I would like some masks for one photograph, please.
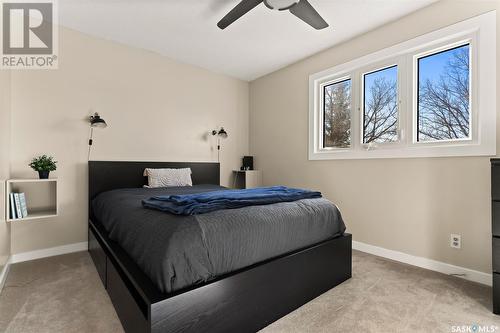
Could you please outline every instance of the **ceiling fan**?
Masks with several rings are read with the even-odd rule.
[[[329,26],[327,22],[323,19],[307,0],[243,0],[225,16],[219,21],[217,25],[220,29],[224,29],[258,5],[263,2],[269,9],[282,11],[284,10],[288,10],[297,17],[318,30],[323,29]]]

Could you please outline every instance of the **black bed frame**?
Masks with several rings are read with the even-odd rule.
[[[255,332],[351,277],[351,255],[352,237],[348,234],[257,264],[221,277],[216,280],[170,294],[161,293],[149,279],[116,242],[109,239],[106,231],[93,215],[89,207],[89,251],[98,272],[126,332]],[[89,202],[101,192],[119,188],[142,187],[146,182],[143,172],[144,168],[170,168],[191,167],[193,184],[220,184],[219,163],[171,162],[121,162],[89,161]]]

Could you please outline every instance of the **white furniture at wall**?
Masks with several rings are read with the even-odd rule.
[[[245,189],[258,187],[262,187],[262,172],[259,170],[233,170],[234,175],[233,188],[238,188]]]
[[[58,215],[58,200],[57,195],[58,183],[57,179],[12,179],[6,181],[5,190],[5,221],[16,223],[22,221],[54,217]],[[9,198],[11,193],[25,193],[28,213],[28,217],[12,219],[10,211],[11,209]]]

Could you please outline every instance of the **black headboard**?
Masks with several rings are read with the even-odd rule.
[[[89,161],[89,202],[100,193],[114,189],[127,188],[139,188],[147,184],[147,177],[142,176],[145,168],[191,168],[193,185],[202,184],[207,184],[220,185],[220,163],[190,162],[141,162],[119,161]]]

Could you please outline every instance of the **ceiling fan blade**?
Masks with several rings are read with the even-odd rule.
[[[216,24],[220,29],[224,29],[248,12],[261,3],[264,0],[243,0],[235,7],[225,16]]]
[[[295,5],[289,9],[291,13],[313,27],[318,30],[326,28],[330,25],[323,19],[307,0],[301,0]]]

